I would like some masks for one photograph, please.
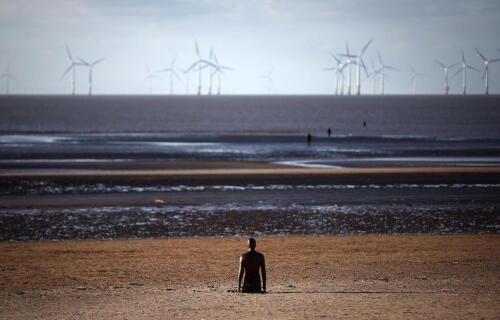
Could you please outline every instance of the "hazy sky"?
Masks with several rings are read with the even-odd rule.
[[[104,1],[94,0],[0,0],[0,66],[3,72],[8,64],[17,81],[14,89],[19,93],[70,93],[70,77],[59,80],[69,63],[64,47],[66,42],[75,56],[88,60],[107,58],[94,69],[94,93],[119,94],[149,93],[149,85],[145,80],[148,65],[153,71],[168,67],[173,56],[177,54],[177,67],[185,68],[195,60],[194,39],[198,40],[202,55],[207,57],[210,46],[214,47],[220,63],[235,68],[223,77],[222,92],[234,94],[274,93],[279,94],[327,94],[333,90],[333,74],[321,70],[334,64],[328,52],[343,53],[347,39],[353,52],[358,52],[371,37],[375,38],[364,59],[369,66],[372,57],[376,63],[376,49],[380,50],[386,64],[397,67],[401,71],[387,74],[386,91],[390,93],[407,93],[411,92],[409,64],[428,75],[420,79],[418,91],[422,93],[442,93],[443,72],[433,59],[438,59],[447,64],[458,61],[463,47],[468,62],[478,68],[483,69],[482,62],[474,50],[475,46],[489,58],[500,58],[500,0],[308,0],[261,0],[232,1],[226,0],[108,0]],[[500,94],[500,62],[491,66],[491,92]],[[87,69],[79,68],[77,76],[77,91],[84,94],[87,90]],[[470,72],[470,88],[471,92],[482,92],[483,88],[479,73]],[[154,93],[165,93],[168,89],[168,76],[154,81]],[[451,92],[459,92],[460,77],[450,78]],[[273,84],[257,76],[268,72],[272,67]],[[371,94],[372,87],[371,80],[364,80],[362,91]],[[175,84],[175,91],[184,93],[186,85],[185,81]],[[195,79],[194,73],[189,80],[191,94],[194,89]],[[0,93],[5,91],[2,81]]]

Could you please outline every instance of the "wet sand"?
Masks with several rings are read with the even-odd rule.
[[[268,295],[235,294],[238,257],[244,250],[245,238],[216,238],[106,241],[0,243],[0,319],[191,319],[339,319],[495,319],[500,313],[500,268],[500,235],[408,235],[401,236],[278,237],[258,238],[258,250],[266,254],[268,269]]]

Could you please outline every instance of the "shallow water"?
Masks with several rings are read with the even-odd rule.
[[[380,205],[374,206],[360,205],[283,205],[261,202],[254,205],[246,205],[239,203],[227,203],[223,205],[200,205],[145,207],[111,207],[52,209],[0,209],[0,241],[11,240],[19,241],[141,238],[237,236],[318,235],[375,234],[452,233],[500,233],[500,208],[493,206],[487,208],[475,205],[449,205],[401,206]]]

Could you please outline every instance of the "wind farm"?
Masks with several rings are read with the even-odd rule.
[[[332,51],[326,52],[325,57],[333,59],[334,65],[320,69],[314,76],[319,79],[322,71],[333,72],[333,87],[329,80],[330,93],[334,95],[352,95],[357,96],[369,94],[375,95],[398,94],[438,94],[439,91],[417,93],[416,86],[416,78],[425,75],[428,82],[438,81],[439,75],[429,69],[424,73],[416,73],[411,67],[408,73],[390,63],[386,65],[379,50],[370,50],[372,43],[377,41],[372,38],[364,44],[359,53],[352,53],[347,40],[345,44],[345,51],[337,54]],[[149,93],[153,94],[152,83],[153,79],[160,82],[167,80],[165,94],[172,95],[214,95],[221,95],[222,76],[234,78],[245,72],[245,66],[234,65],[230,67],[219,63],[213,46],[211,46],[206,57],[202,56],[197,40],[194,40],[194,49],[195,59],[188,61],[184,59],[190,55],[184,55],[180,65],[177,55],[172,55],[169,67],[153,71],[148,69],[146,77],[150,88]],[[445,95],[454,94],[480,94],[480,92],[471,92],[470,87],[479,88],[479,82],[483,82],[483,94],[490,94],[491,70],[491,65],[500,61],[500,57],[488,58],[475,47],[476,57],[481,59],[474,64],[469,56],[466,64],[464,48],[460,52],[460,62],[446,64],[437,59],[432,59],[442,69],[442,88],[441,92]],[[68,75],[71,86],[70,95],[77,95],[77,70],[87,68],[88,95],[94,94],[93,76],[95,67],[102,62],[104,58],[97,59],[91,62],[82,59],[73,55],[68,45],[64,45],[67,58],[69,62],[62,73],[60,80],[66,79]],[[271,70],[266,73],[257,73],[256,77],[268,82],[263,92],[247,92],[243,89],[239,91],[225,91],[224,94],[272,94],[277,85],[274,78],[284,76]],[[392,78],[409,77],[411,84],[410,90],[393,92],[387,90],[386,79],[387,71],[399,71]],[[5,94],[9,91],[11,81],[20,80],[7,71],[0,76],[4,81]],[[461,85],[451,89],[450,79],[450,70],[454,79],[461,73]],[[362,82],[371,78],[372,90],[362,90]],[[478,72],[481,64],[483,65],[482,78],[467,72],[471,71]],[[191,86],[190,77],[195,73],[197,79],[194,91]],[[174,91],[175,82],[186,89]],[[370,61],[377,60],[377,65],[372,62],[369,67],[365,62],[367,56]],[[102,65],[99,72],[106,73],[107,65]],[[355,76],[354,91],[352,82],[353,64]],[[122,78],[116,82],[116,87],[126,79]],[[418,63],[430,65],[432,61],[430,60]],[[167,75],[165,79],[160,77],[160,72]],[[328,92],[323,92],[310,94],[328,94]],[[106,94],[105,91],[99,90],[99,94]],[[288,92],[285,86],[281,91]],[[179,48],[172,48],[173,53]]]

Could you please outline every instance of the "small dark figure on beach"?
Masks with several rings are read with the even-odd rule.
[[[240,263],[238,283],[238,292],[249,293],[262,293],[266,292],[266,272],[264,255],[256,251],[255,252],[256,242],[255,238],[248,238],[248,252],[244,254],[240,257]],[[244,274],[244,278],[243,287],[241,287],[241,282]],[[261,285],[261,276],[262,274],[262,288]]]
[[[331,138],[331,131],[332,133],[331,128],[328,128],[327,133],[329,138],[330,136]]]
[[[363,127],[366,127],[366,121],[363,122]]]
[[[308,133],[307,136],[307,144],[310,145],[312,141],[312,137],[310,133]]]

